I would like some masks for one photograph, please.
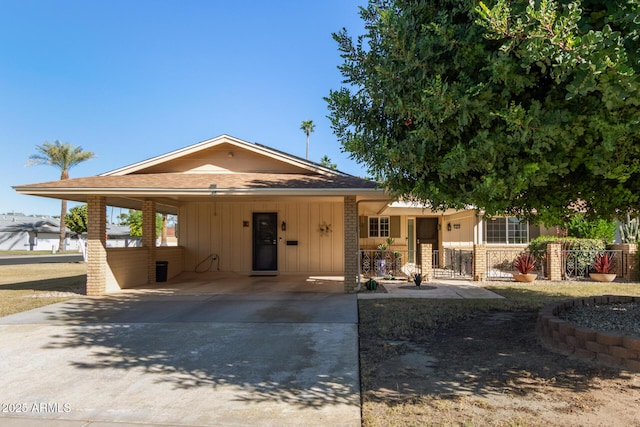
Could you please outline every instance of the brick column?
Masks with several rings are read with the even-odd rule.
[[[473,249],[473,281],[482,281],[486,280],[486,275],[487,267],[486,262],[487,258],[486,253],[486,245],[482,244],[474,244]]]
[[[547,246],[547,276],[550,281],[558,281],[562,280],[563,276],[562,268],[563,264],[562,259],[562,244],[556,243],[549,243]]]
[[[433,244],[420,244],[419,248],[421,256],[421,273],[423,281],[428,282],[432,280],[433,276]]]
[[[608,246],[610,250],[618,250],[622,252],[622,260],[619,260],[618,265],[618,270],[623,280],[637,281],[639,277],[638,270],[638,257],[637,244],[617,244]]]
[[[107,260],[106,247],[106,202],[103,197],[95,196],[89,196],[87,203],[87,275],[86,294],[90,296],[95,296],[104,294],[106,290]]]
[[[358,271],[358,261],[359,257],[358,250],[358,241],[359,237],[358,230],[358,209],[355,196],[345,196],[344,199],[344,289],[345,293],[353,293],[356,291]]]
[[[142,240],[142,244],[147,250],[147,271],[148,283],[156,283],[156,227],[155,223],[156,211],[156,202],[149,200],[145,200],[143,203]]]

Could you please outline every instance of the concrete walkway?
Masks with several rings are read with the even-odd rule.
[[[14,427],[40,425],[73,427],[138,426],[360,426],[357,318],[357,300],[355,295],[310,293],[173,295],[134,293],[102,298],[82,298],[0,318],[0,425]]]
[[[358,293],[358,299],[411,298],[440,299],[503,299],[503,297],[480,286],[471,281],[459,280],[442,280],[438,279],[430,282],[423,282],[419,288],[413,282],[401,281],[388,281],[382,280],[378,282],[383,284],[388,293]],[[361,286],[365,288],[364,281]]]

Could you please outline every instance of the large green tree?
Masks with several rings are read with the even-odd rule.
[[[81,234],[87,232],[88,218],[88,208],[87,204],[81,204],[83,205],[76,206],[70,209],[68,215],[67,213],[64,219],[64,225],[72,231],[78,234]]]
[[[405,0],[370,0],[368,7],[360,9],[366,32],[354,40],[345,29],[334,35],[344,61],[339,68],[344,78],[344,87],[331,91],[327,99],[334,132],[350,156],[364,165],[395,194],[420,200],[436,209],[476,207],[489,214],[508,213],[530,218],[537,211],[539,219],[560,225],[577,207],[591,216],[609,217],[640,208],[640,84],[640,9],[636,0],[532,1],[504,0],[481,2],[466,0],[415,1]]]
[[[94,153],[89,151],[85,151],[79,146],[74,146],[70,143],[63,143],[57,140],[53,143],[45,142],[41,145],[36,146],[37,153],[30,156],[27,165],[49,165],[58,168],[61,172],[60,179],[65,180],[69,178],[69,169],[81,163],[94,157]],[[61,204],[60,225],[59,250],[63,250],[66,231],[64,225],[65,219],[67,212],[67,201],[62,199]]]

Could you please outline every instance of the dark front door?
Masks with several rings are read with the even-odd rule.
[[[253,213],[253,271],[277,271],[277,213]]]
[[[420,244],[431,244],[433,252],[434,251],[438,250],[438,246],[439,242],[438,237],[438,218],[416,218],[416,233],[417,255],[417,261],[418,265],[421,265],[421,257]]]

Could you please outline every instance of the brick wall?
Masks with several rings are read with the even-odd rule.
[[[156,211],[156,205],[154,201],[148,200],[144,200],[142,208],[143,208],[142,235],[142,245],[147,248],[148,252],[147,263],[147,283],[154,283],[156,280],[156,227],[155,223]]]
[[[420,244],[419,249],[421,252],[421,272],[423,281],[428,281],[432,280],[433,276],[433,249],[432,244]]]
[[[486,260],[487,256],[486,255],[487,246],[483,244],[477,244],[473,246],[473,270],[474,268],[473,277],[473,281],[484,281],[486,278],[486,269],[487,271]]]
[[[640,372],[640,339],[626,336],[612,332],[603,332],[581,327],[556,317],[563,311],[576,306],[587,306],[599,304],[624,303],[640,303],[640,297],[606,295],[593,297],[580,298],[552,304],[545,307],[539,312],[536,328],[537,335],[545,346],[560,353],[584,360],[594,361],[608,366],[623,367],[632,371]]]
[[[87,210],[87,277],[86,294],[92,296],[102,295],[106,292],[107,270],[106,237],[106,203],[103,197],[96,196],[88,197]]]
[[[355,196],[346,196],[344,199],[344,289],[345,293],[353,293],[356,291],[358,270],[358,241],[359,237],[358,232],[358,214],[356,200]]]

